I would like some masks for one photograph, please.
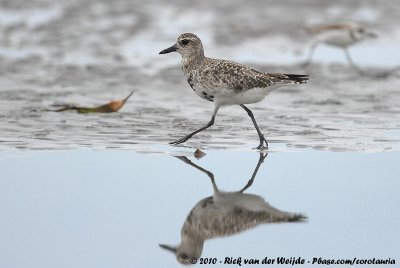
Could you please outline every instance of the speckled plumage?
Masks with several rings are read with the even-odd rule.
[[[236,193],[220,193],[216,193],[221,200],[214,202],[214,197],[209,197],[202,200],[196,204],[186,219],[182,229],[182,236],[189,236],[193,238],[197,238],[203,240],[219,237],[228,236],[254,227],[260,224],[270,223],[295,221],[304,217],[299,214],[294,214],[280,211],[274,208],[264,201],[262,197],[250,194]],[[245,202],[251,202],[258,203],[264,207],[263,209],[259,208],[254,210],[244,207],[245,204],[235,204],[234,201]]]
[[[178,38],[178,45],[180,40],[190,40],[193,44],[188,53],[181,53],[182,57],[182,69],[190,85],[197,95],[206,100],[215,101],[219,105],[247,104],[260,101],[273,90],[280,86],[291,84],[295,84],[306,83],[308,76],[304,75],[291,75],[279,73],[264,73],[235,62],[205,57],[201,41],[195,34],[185,33]],[[252,98],[253,94],[258,96],[258,98]],[[252,92],[258,89],[263,89],[258,92]],[[241,98],[233,98],[238,94]]]
[[[209,101],[216,101],[222,105],[243,104],[253,103],[260,101],[273,90],[280,86],[291,84],[305,83],[308,77],[304,76],[299,77],[277,73],[263,73],[232,61],[220,60],[204,57],[199,65],[194,68],[189,65],[183,65],[182,68],[188,80],[189,84],[198,96]],[[253,100],[249,99],[257,89],[261,89],[259,98]],[[225,101],[239,94],[242,98],[235,98],[235,101]]]
[[[308,75],[298,75],[278,73],[269,73],[261,72],[241,64],[230,61],[205,57],[202,42],[197,36],[191,33],[184,33],[178,37],[176,44],[160,52],[162,54],[173,52],[178,52],[182,57],[182,70],[189,84],[198,96],[209,101],[214,102],[214,109],[213,118],[207,126],[200,129],[173,143],[178,144],[184,142],[197,133],[212,125],[215,117],[220,107],[227,105],[239,105],[246,110],[249,115],[252,119],[260,138],[260,145],[256,148],[262,148],[264,141],[268,147],[266,139],[262,135],[251,112],[244,104],[249,104],[262,101],[272,90],[285,85],[306,83],[308,79]]]
[[[214,195],[203,199],[196,204],[187,217],[181,229],[181,244],[177,247],[162,245],[163,248],[173,251],[180,262],[185,264],[189,264],[190,258],[200,258],[205,240],[218,237],[222,237],[232,235],[255,227],[261,224],[265,224],[283,222],[293,222],[305,220],[307,217],[298,213],[292,213],[281,211],[271,206],[260,196],[252,194],[245,194],[244,191],[252,185],[258,170],[266,155],[260,154],[259,160],[251,178],[246,186],[238,192],[221,192],[217,187],[214,180],[214,175],[210,172],[195,164],[185,157],[177,157],[186,163],[204,172],[210,177],[214,191]]]

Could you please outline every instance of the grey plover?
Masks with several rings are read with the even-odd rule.
[[[268,143],[258,126],[251,110],[244,105],[247,104],[256,103],[263,100],[270,92],[279,87],[292,84],[302,84],[307,82],[309,76],[305,75],[274,73],[269,73],[261,72],[235,62],[205,57],[202,42],[195,34],[189,33],[184,33],[179,36],[176,43],[170,47],[161,51],[160,54],[164,54],[172,52],[178,52],[182,57],[182,69],[190,86],[199,97],[209,101],[214,102],[214,109],[212,117],[208,124],[182,138],[170,143],[173,144],[179,144],[185,142],[194,135],[208,128],[214,124],[215,118],[220,107],[228,105],[240,105],[247,113],[250,117],[257,131],[260,141],[258,149],[264,149],[264,143],[268,149]]]
[[[355,64],[350,55],[348,48],[349,47],[363,40],[370,38],[376,38],[377,34],[367,29],[363,26],[353,22],[348,23],[319,25],[307,28],[307,31],[312,34],[315,35],[316,39],[312,44],[306,61],[303,66],[308,66],[311,62],[313,54],[317,46],[322,43],[332,46],[340,48],[344,50],[346,58],[349,64],[358,71],[362,74],[362,70]]]
[[[181,230],[181,243],[177,246],[173,246],[162,244],[158,245],[162,248],[174,253],[178,261],[183,264],[190,264],[201,256],[205,240],[218,237],[229,236],[255,227],[261,224],[284,222],[299,222],[308,219],[303,214],[286,212],[278,210],[270,205],[259,195],[249,194],[244,193],[252,184],[262,163],[267,155],[261,153],[256,167],[250,179],[247,183],[241,190],[234,192],[221,192],[216,185],[213,173],[195,164],[186,157],[178,157],[179,159],[201,171],[208,175],[211,180],[213,188],[214,195],[203,199],[196,204],[190,212],[185,221]]]

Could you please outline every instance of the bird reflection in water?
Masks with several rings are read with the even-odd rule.
[[[244,193],[252,184],[260,167],[267,155],[261,153],[255,169],[250,179],[247,183],[241,190],[234,192],[221,192],[216,185],[213,173],[195,164],[185,156],[176,157],[189,165],[207,174],[211,181],[214,192],[213,196],[208,197],[198,202],[190,212],[185,221],[181,230],[181,243],[177,246],[171,246],[160,243],[160,247],[169,251],[175,254],[178,261],[183,264],[191,264],[190,260],[201,256],[205,240],[217,237],[229,236],[255,227],[261,224],[284,222],[297,222],[306,220],[307,217],[298,213],[292,213],[281,211],[269,205],[262,197],[257,195]]]

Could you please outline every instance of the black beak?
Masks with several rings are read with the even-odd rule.
[[[174,247],[167,245],[163,244],[159,244],[160,247],[175,254],[177,249]]]
[[[174,52],[178,49],[177,48],[176,44],[168,48],[163,50],[160,52],[158,53],[161,54],[165,54],[169,53]]]

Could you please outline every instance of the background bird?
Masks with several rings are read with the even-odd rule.
[[[328,24],[309,27],[306,29],[309,33],[314,35],[316,39],[312,44],[310,48],[309,54],[305,63],[304,62],[304,66],[308,66],[311,62],[313,54],[315,50],[318,45],[323,43],[332,46],[340,48],[344,50],[346,58],[350,65],[358,71],[358,72],[363,73],[361,69],[355,64],[350,55],[348,48],[353,45],[363,40],[370,38],[376,38],[377,34],[367,29],[363,26],[353,22],[349,23],[335,24]]]

